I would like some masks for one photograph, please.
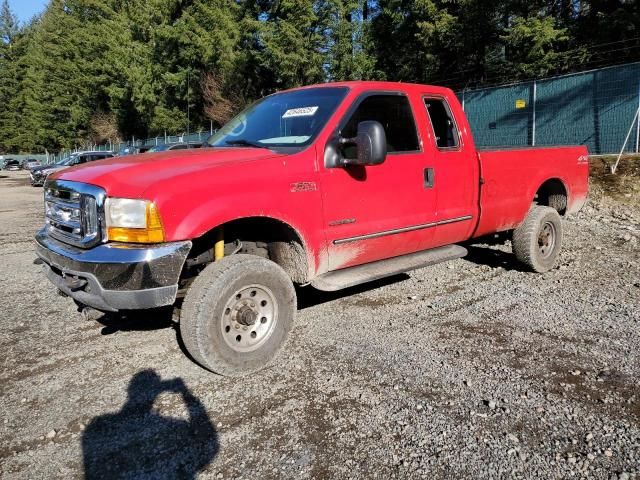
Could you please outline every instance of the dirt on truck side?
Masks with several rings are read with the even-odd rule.
[[[555,268],[541,275],[526,272],[514,261],[508,244],[473,244],[468,257],[342,292],[323,293],[304,287],[298,293],[298,311],[290,344],[275,366],[241,379],[213,376],[187,359],[177,341],[178,310],[125,317],[103,316],[96,322],[85,322],[70,301],[56,295],[34,261],[32,234],[43,222],[42,192],[29,186],[25,172],[0,172],[0,256],[4,270],[0,280],[2,324],[0,331],[0,478],[81,478],[107,450],[112,456],[99,475],[135,478],[140,458],[158,458],[165,474],[207,478],[551,478],[640,479],[640,310],[640,177],[631,173],[604,178],[596,160],[592,160],[591,195],[583,211],[565,221],[566,241]],[[132,430],[119,429],[123,417]]]

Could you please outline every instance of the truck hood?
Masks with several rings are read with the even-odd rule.
[[[284,155],[266,149],[237,147],[201,149],[147,153],[91,162],[86,164],[68,168],[59,173],[54,174],[50,178],[73,181],[96,185],[105,189],[108,195],[132,198],[139,198],[151,186],[179,177],[190,176],[196,179],[211,170],[216,170],[222,167],[255,161]]]

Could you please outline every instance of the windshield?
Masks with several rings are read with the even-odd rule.
[[[60,160],[53,165],[56,165],[61,166],[70,164],[76,157],[75,155],[71,155],[73,156],[66,157]]]
[[[328,120],[347,93],[347,87],[320,87],[275,94],[264,98],[251,105],[231,120],[215,134],[207,140],[207,144],[214,147],[245,147],[249,146],[266,148],[281,147],[302,147],[310,144]]]
[[[155,146],[147,150],[147,152],[158,152],[166,150],[168,147],[165,145],[157,145],[159,146]]]

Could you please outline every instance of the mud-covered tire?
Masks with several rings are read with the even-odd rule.
[[[541,273],[548,271],[552,268],[562,245],[563,234],[561,217],[553,207],[535,206],[529,212],[523,223],[513,231],[512,244],[513,252],[518,260],[532,270]]]
[[[548,206],[554,209],[558,212],[565,212],[567,208],[567,199],[566,195],[562,194],[551,194],[548,198]]]
[[[186,348],[195,361],[207,369],[224,376],[240,376],[262,369],[273,359],[285,343],[292,326],[296,309],[296,296],[292,281],[282,268],[270,260],[252,255],[238,254],[224,258],[209,265],[202,271],[189,288],[182,307],[180,322],[180,333]]]

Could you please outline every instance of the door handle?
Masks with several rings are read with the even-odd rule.
[[[433,168],[429,167],[424,169],[424,188],[432,188],[434,185],[435,177]]]

